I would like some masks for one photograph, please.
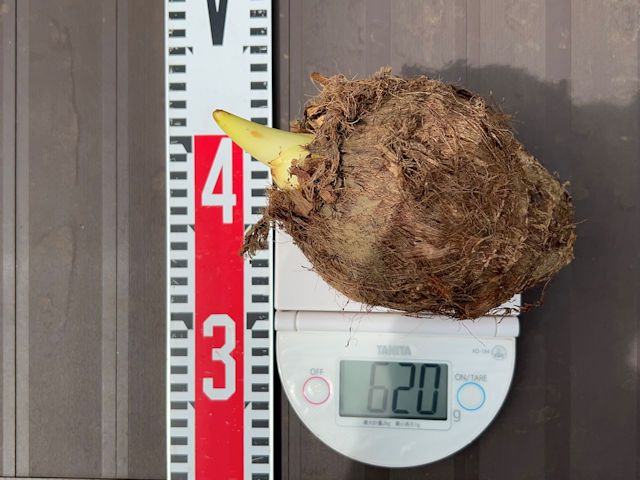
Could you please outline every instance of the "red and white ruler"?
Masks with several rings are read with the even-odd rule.
[[[217,107],[262,124],[271,125],[271,0],[165,0],[166,44],[168,266],[168,365],[167,369],[168,479],[245,479],[260,480],[273,479],[273,455],[272,250],[261,251],[250,262],[239,255],[243,233],[260,218],[260,211],[266,205],[265,189],[271,182],[268,169],[245,153],[218,129],[211,115]]]

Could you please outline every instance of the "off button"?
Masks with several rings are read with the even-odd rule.
[[[314,405],[319,405],[324,403],[328,400],[330,393],[330,387],[328,382],[323,377],[317,376],[313,376],[306,380],[303,386],[303,396],[308,402]]]
[[[468,411],[475,411],[482,407],[486,399],[486,395],[482,386],[474,382],[467,382],[460,386],[457,393],[457,400],[459,405],[464,409]]]

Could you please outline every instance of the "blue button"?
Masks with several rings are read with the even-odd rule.
[[[457,392],[457,400],[459,405],[464,409],[468,411],[474,411],[479,409],[484,405],[486,398],[485,392],[482,386],[474,382],[467,382],[460,386]]]

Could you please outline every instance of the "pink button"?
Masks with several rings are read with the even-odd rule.
[[[323,377],[317,376],[313,376],[306,380],[303,386],[303,395],[308,402],[315,405],[319,405],[324,403],[328,400],[330,393],[330,387],[328,382]]]

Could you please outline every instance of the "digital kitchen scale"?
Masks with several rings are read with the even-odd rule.
[[[275,256],[276,355],[281,382],[291,404],[303,423],[321,440],[336,451],[361,462],[384,467],[409,467],[433,462],[456,452],[474,440],[495,418],[507,395],[515,367],[515,340],[519,332],[519,318],[508,314],[521,303],[519,295],[487,317],[472,321],[456,321],[440,316],[417,318],[382,309],[367,310],[360,304],[350,301],[327,285],[310,267],[309,263],[285,233],[277,232]]]

